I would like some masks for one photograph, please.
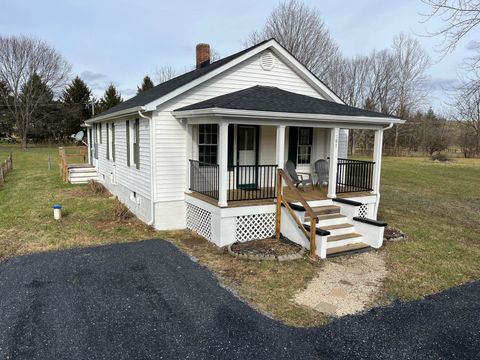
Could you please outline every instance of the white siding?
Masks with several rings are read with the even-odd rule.
[[[259,164],[262,165],[281,165],[276,163],[276,127],[272,126],[260,126],[259,149]]]
[[[348,156],[348,129],[340,129],[339,134],[339,146],[338,157],[341,158],[347,158]]]
[[[185,127],[171,115],[171,111],[197,102],[257,85],[275,86],[285,90],[319,98],[323,97],[288,66],[282,62],[279,58],[275,57],[275,66],[271,71],[266,71],[261,68],[259,62],[260,53],[255,56],[175,98],[160,107],[154,116],[156,133],[156,151],[155,155],[156,167],[156,194],[155,201],[168,201],[183,200],[184,196],[186,172],[186,136]],[[272,160],[272,154],[266,153],[265,161]]]
[[[107,147],[106,122],[102,123],[102,144],[98,144],[98,158],[97,169],[100,181],[115,195],[123,202],[138,216],[145,221],[150,220],[151,194],[150,150],[150,143],[149,122],[145,119],[140,119],[140,170],[135,167],[132,153],[130,157],[130,166],[127,166],[126,120],[130,120],[131,125],[135,122],[135,118],[123,118],[115,121],[115,163],[110,154],[110,159],[106,158]],[[130,198],[132,192],[135,192],[140,200],[135,201]],[[133,131],[131,130],[131,135],[133,138]]]

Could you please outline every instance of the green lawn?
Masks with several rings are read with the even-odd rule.
[[[449,288],[456,285],[480,278],[480,159],[457,159],[453,162],[444,164],[431,161],[425,158],[385,158],[383,162],[380,215],[383,219],[407,233],[408,241],[388,245],[384,248],[388,255],[388,263],[391,271],[385,286],[385,298],[389,300],[394,298],[413,299]]]
[[[85,186],[76,186],[63,183],[59,175],[57,148],[32,148],[25,152],[15,147],[2,145],[0,149],[0,161],[6,159],[9,151],[13,151],[13,171],[7,176],[6,183],[0,186],[0,258],[19,254],[79,246],[128,241],[135,239],[150,238],[154,235],[150,229],[134,219],[128,222],[115,221],[112,210],[114,202],[106,196],[96,196]],[[55,202],[62,204],[64,219],[58,222],[53,219],[52,206]],[[52,156],[52,170],[48,171],[48,155]]]
[[[158,233],[137,220],[117,221],[113,215],[114,200],[106,196],[94,195],[87,186],[63,184],[59,176],[57,148],[31,148],[27,152],[11,146],[0,145],[0,160],[5,159],[10,150],[14,150],[14,170],[0,189],[0,258],[29,253],[73,247],[123,242],[158,237],[169,238],[180,247],[191,253],[218,275],[226,285],[236,290],[240,295],[254,306],[289,324],[298,325],[311,325],[323,323],[326,319],[313,311],[297,306],[290,301],[293,295],[317,273],[323,262],[312,262],[307,259],[291,263],[248,262],[231,257],[208,242],[185,232]],[[386,252],[389,274],[378,300],[381,304],[396,298],[415,299],[480,277],[480,160],[458,159],[449,164],[434,163],[424,158],[384,158],[382,178],[380,217],[408,234],[408,240],[385,245],[380,251]],[[53,220],[51,205],[62,203],[64,217],[61,222]],[[49,153],[52,157],[52,170],[48,172],[47,163]]]

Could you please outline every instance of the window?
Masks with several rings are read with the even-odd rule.
[[[103,143],[102,136],[102,125],[101,123],[97,126],[99,126],[99,143],[101,144]]]
[[[109,125],[107,122],[106,127],[106,159],[109,160],[110,158],[110,144],[109,129]]]
[[[134,127],[133,154],[133,159],[137,169],[140,169],[140,128],[139,119],[135,119]]]
[[[130,166],[131,158],[130,160],[131,152],[131,147],[130,128],[130,122],[128,119],[126,122],[126,146],[127,162],[127,166]]]
[[[94,132],[95,136],[94,143],[94,158],[97,159],[98,159],[98,149],[99,137],[98,124],[95,124],[94,127]]]
[[[312,145],[313,133],[313,128],[298,128],[298,139],[297,160],[297,164],[310,164],[311,162]]]
[[[111,153],[113,162],[115,162],[115,123],[111,123]]]
[[[199,161],[210,164],[217,164],[217,148],[218,128],[218,124],[203,124],[199,126],[199,138],[198,142],[199,146]]]

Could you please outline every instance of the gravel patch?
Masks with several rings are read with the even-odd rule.
[[[294,297],[294,301],[298,304],[312,308],[318,311],[331,316],[342,316],[350,314],[354,314],[365,310],[377,293],[381,284],[387,273],[385,262],[383,255],[377,252],[370,252],[346,257],[332,261],[326,261],[325,266],[321,269],[319,273],[310,283],[305,290],[300,292]]]

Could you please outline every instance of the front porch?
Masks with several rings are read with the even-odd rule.
[[[375,161],[354,160],[338,156],[340,128],[322,128],[315,124],[310,127],[311,138],[308,144],[295,143],[296,157],[292,156],[292,133],[300,133],[298,127],[279,125],[246,125],[242,122],[236,123],[220,123],[187,124],[190,158],[187,163],[186,210],[187,228],[193,230],[219,246],[223,246],[236,242],[241,242],[271,237],[275,235],[278,211],[276,200],[280,192],[284,200],[301,208],[304,202],[313,208],[328,207],[335,210],[340,220],[324,220],[319,226],[339,225],[342,230],[331,230],[334,234],[347,232],[354,233],[353,217],[360,216],[375,219],[377,208],[376,177],[378,167]],[[280,215],[283,219],[281,232],[295,242],[307,248],[311,245],[301,232],[298,224],[307,221],[307,215],[299,211],[297,222],[285,218],[293,216],[282,209]],[[295,161],[297,171],[310,174],[313,184],[296,187],[279,180],[278,174],[284,167],[286,160]],[[320,159],[326,160],[328,164],[327,181],[318,181],[313,164]],[[253,139],[248,147],[239,145],[239,140],[246,136],[238,134],[247,128],[251,129]],[[213,139],[215,150],[202,148],[206,146],[202,141],[205,136],[205,129]],[[253,164],[245,164],[247,157],[241,151],[255,150],[251,156]],[[216,161],[204,162],[207,154]],[[325,245],[319,245],[325,257]]]
[[[291,240],[309,249],[312,255],[324,257],[336,249],[381,246],[384,223],[376,223],[379,195],[383,130],[402,121],[384,115],[313,97],[297,94],[273,87],[257,86],[224,95],[175,110],[172,114],[185,125],[187,136],[186,189],[186,227],[197,232],[219,246],[283,234]],[[347,159],[348,128],[370,130],[375,133],[373,157],[372,161]],[[311,181],[300,184],[299,174]],[[289,174],[284,170],[288,162]]]

